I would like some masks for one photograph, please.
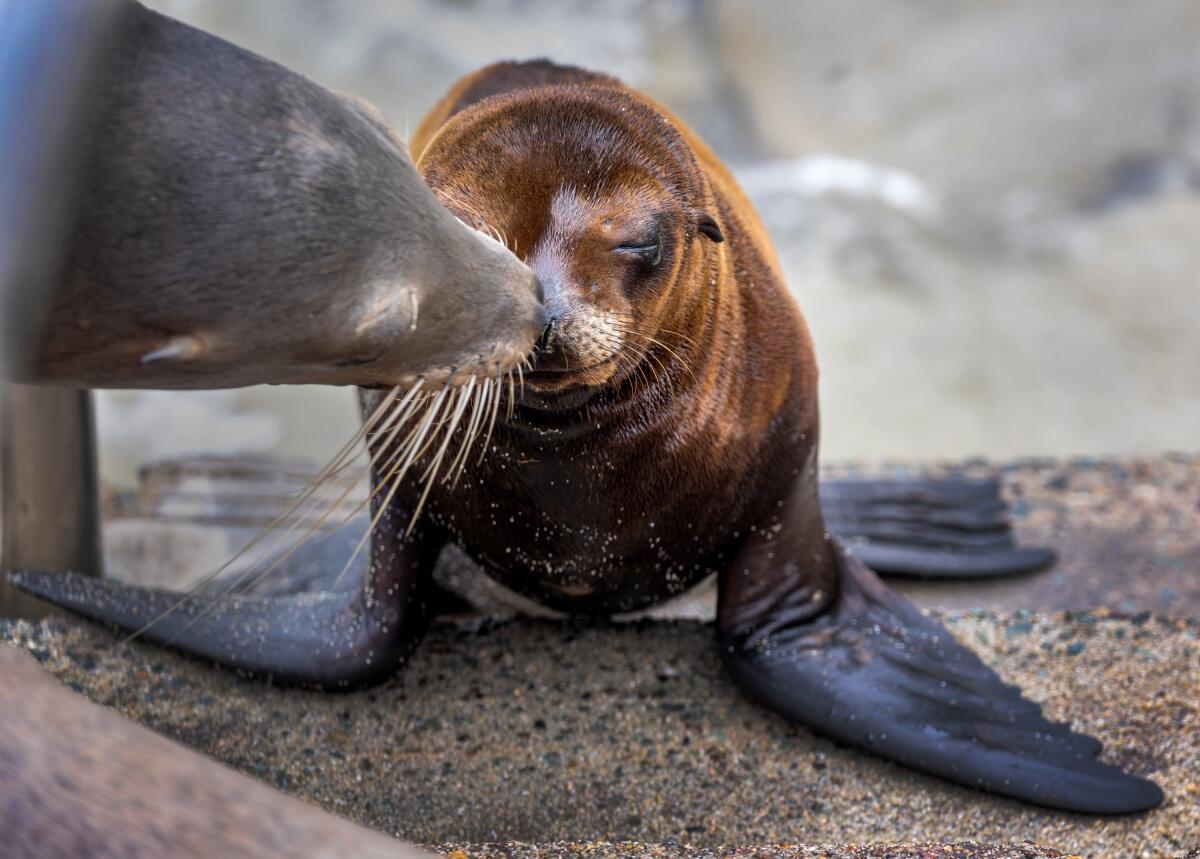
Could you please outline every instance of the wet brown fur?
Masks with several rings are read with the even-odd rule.
[[[454,491],[436,488],[430,501],[431,521],[445,527],[482,565],[506,584],[559,609],[604,613],[639,608],[679,592],[710,573],[728,567],[750,535],[796,492],[812,494],[803,523],[789,523],[792,535],[820,547],[822,527],[816,500],[817,372],[808,330],[786,287],[764,227],[732,177],[711,151],[661,106],[610,77],[542,62],[492,65],[460,81],[419,126],[410,143],[419,171],[452,211],[468,222],[487,222],[541,277],[548,311],[586,309],[585,319],[627,318],[615,360],[588,367],[586,336],[533,377],[513,419],[497,428],[491,452]],[[651,267],[612,248],[656,222],[664,239],[661,263]],[[727,239],[716,243],[698,229],[708,215]],[[818,566],[833,570],[827,548],[817,548]]]

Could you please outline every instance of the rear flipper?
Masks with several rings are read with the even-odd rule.
[[[1102,744],[1043,717],[1039,706],[1023,698],[1018,688],[1005,684],[970,651],[956,642],[947,630],[922,615],[835,542],[836,582],[832,602],[819,571],[810,583],[793,567],[750,587],[738,577],[756,577],[755,562],[770,554],[750,551],[723,578],[718,628],[723,660],[734,679],[750,697],[789,718],[846,743],[960,784],[1056,809],[1092,813],[1124,813],[1150,809],[1163,799],[1159,786],[1096,760]],[[739,605],[728,605],[727,584],[734,600],[752,594]]]
[[[1014,540],[1008,507],[1002,498],[998,479],[947,478],[924,480],[869,480],[849,479],[821,481],[820,498],[827,528],[849,544],[858,558],[883,575],[935,578],[970,578],[1008,575],[1044,569],[1054,563],[1054,552],[1044,548],[1019,547]]]
[[[229,587],[216,587],[190,595],[58,572],[18,571],[9,576],[15,587],[89,618],[107,623],[151,641],[173,645],[184,651],[282,683],[308,685],[329,689],[354,688],[382,681],[396,671],[419,641],[430,617],[432,570],[441,542],[428,537],[402,538],[409,517],[405,511],[388,511],[373,534],[372,556],[355,586],[341,591],[267,596],[231,593]],[[394,541],[395,551],[378,552],[379,540]]]

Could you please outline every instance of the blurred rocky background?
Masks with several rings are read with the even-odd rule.
[[[652,93],[699,131],[734,168],[765,217],[817,342],[822,369],[825,457],[840,458],[1143,454],[1198,447],[1200,426],[1200,5],[1190,0],[1073,0],[962,4],[944,0],[758,0],[254,0],[150,0],[150,5],[286,64],[329,86],[361,95],[376,103],[403,133],[457,77],[495,59],[545,56],[610,72]],[[129,483],[139,462],[190,451],[274,453],[320,459],[331,454],[354,429],[356,417],[351,391],[278,388],[196,394],[110,392],[101,396],[99,413],[106,478]]]

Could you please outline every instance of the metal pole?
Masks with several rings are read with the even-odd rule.
[[[4,175],[0,185],[0,382],[39,332],[49,303],[76,172],[85,151],[92,93],[124,0],[0,0],[0,161]],[[10,386],[0,394],[0,498],[3,502],[0,562],[0,613],[37,614],[37,602],[11,593],[4,570],[22,565],[100,574],[96,463],[90,394],[75,390]]]
[[[80,572],[99,576],[102,571],[97,469],[91,393],[72,389],[30,386],[6,383],[0,408],[0,484],[3,516],[0,570],[27,568]],[[37,617],[45,612],[44,605],[8,586],[6,577],[0,577],[0,613],[24,617]]]

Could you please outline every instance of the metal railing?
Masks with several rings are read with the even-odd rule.
[[[40,332],[49,301],[76,164],[84,154],[90,117],[87,108],[96,65],[110,39],[121,0],[0,0],[0,285],[0,379],[6,378],[6,368],[21,360]],[[0,401],[0,477],[2,504],[0,571],[27,566],[101,574],[95,445],[90,392],[76,390],[5,385]],[[0,614],[36,615],[41,610],[36,601],[15,593],[0,575]]]

